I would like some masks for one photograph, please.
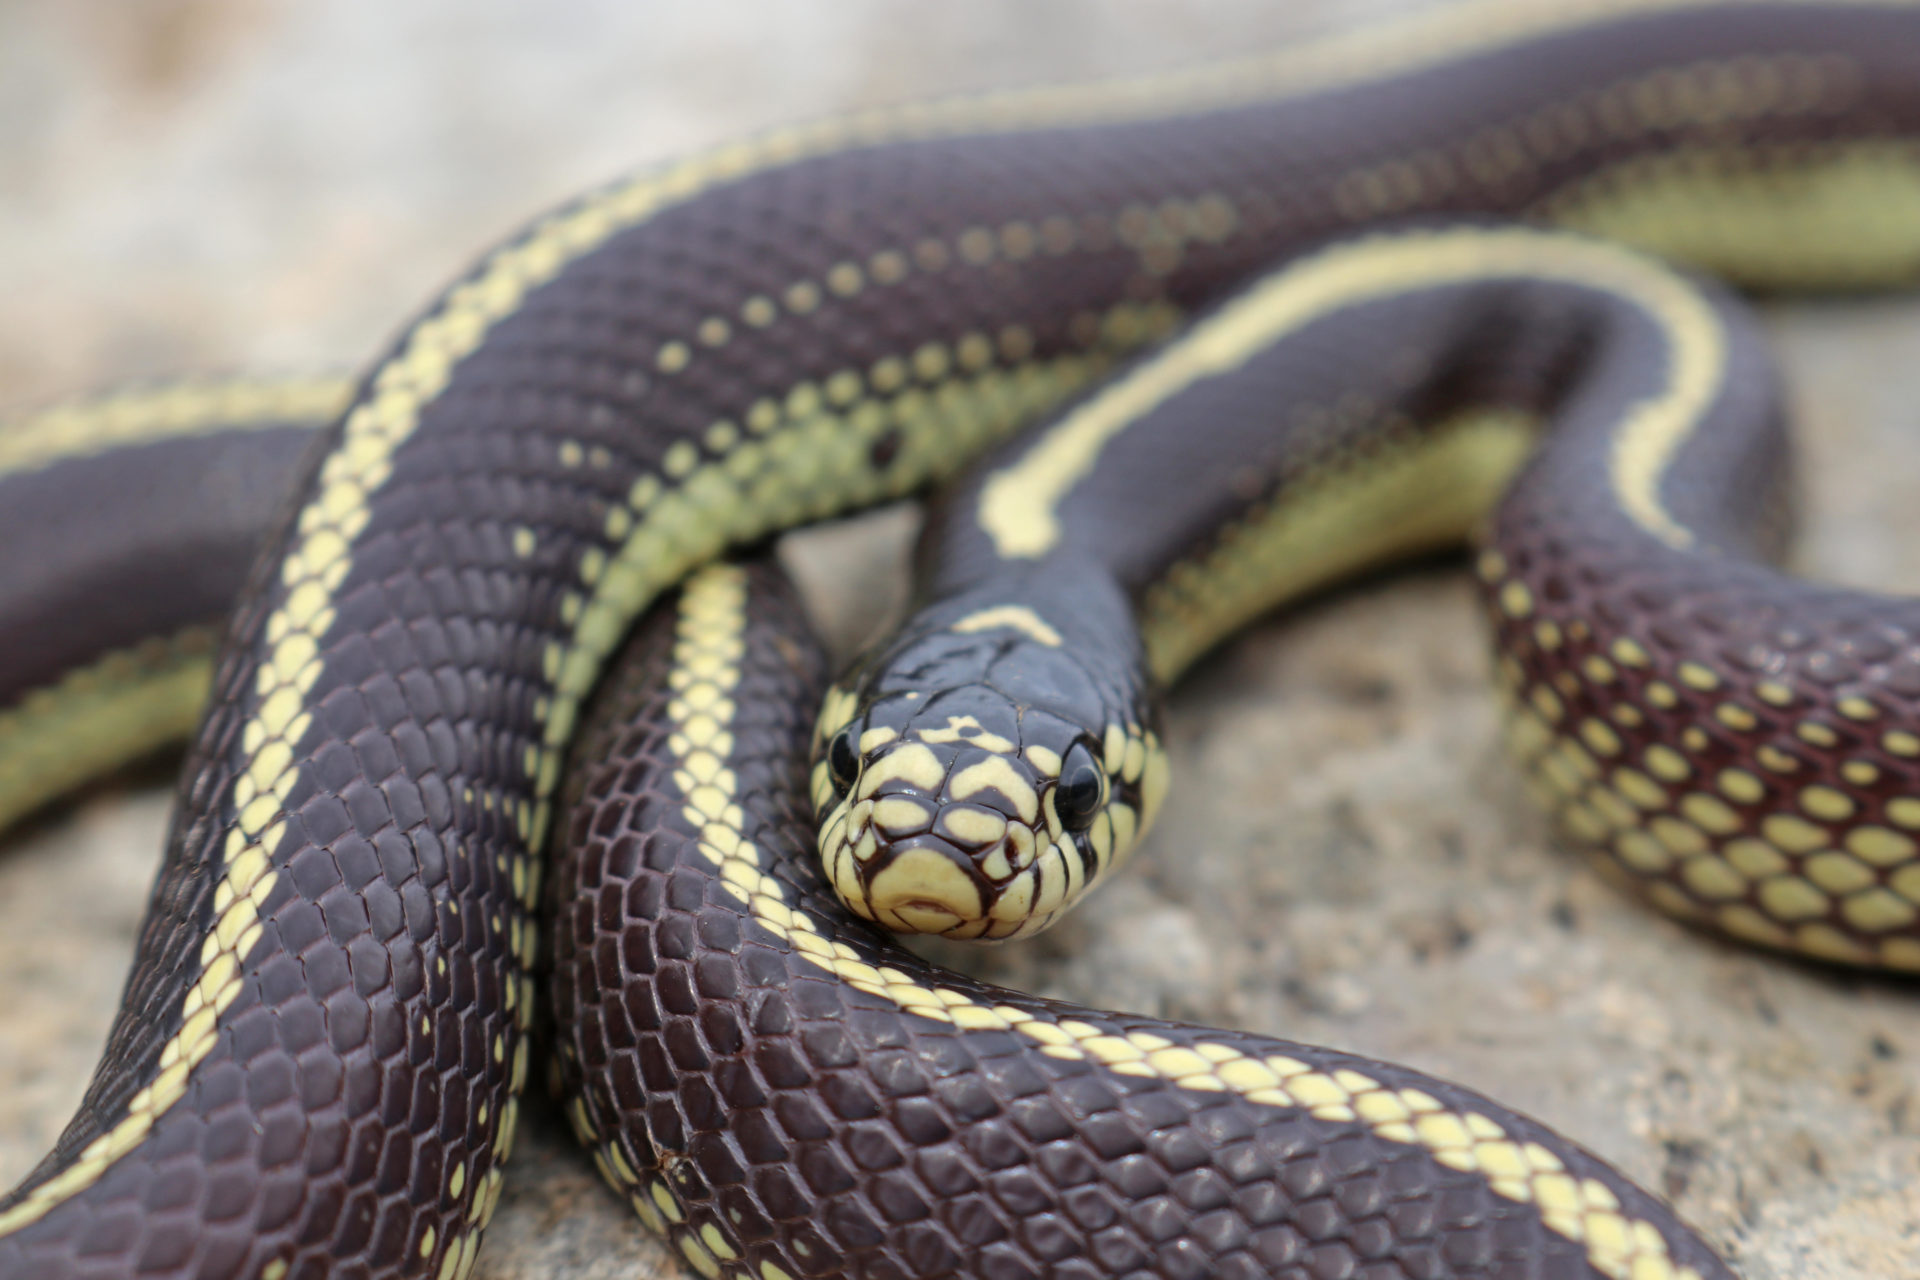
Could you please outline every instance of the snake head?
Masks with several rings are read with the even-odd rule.
[[[1085,617],[1056,623],[1030,604],[982,603],[962,598],[921,612],[910,630],[860,661],[828,697],[816,729],[812,790],[819,826],[818,849],[828,881],[849,910],[896,932],[1001,941],[1047,928],[1128,855],[1156,811],[1168,770],[1128,644],[1103,631],[1104,648],[1088,648]]]

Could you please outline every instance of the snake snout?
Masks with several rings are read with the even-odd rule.
[[[822,832],[820,850],[835,891],[853,911],[896,932],[977,936],[984,927],[986,908],[995,888],[982,878],[978,846],[951,838],[941,803],[909,787],[883,786],[866,796],[852,799],[831,816]]]
[[[898,933],[932,933],[959,939],[1003,939],[1033,930],[1036,903],[1052,906],[1070,877],[1037,866],[1053,850],[1041,824],[1037,782],[1006,757],[961,743],[936,760],[925,743],[908,742],[870,757],[856,787],[827,817],[820,836],[820,854],[836,893],[856,913]]]
[[[973,935],[982,919],[983,895],[971,862],[941,842],[915,843],[898,849],[873,871],[867,885],[866,896],[875,921],[896,932]]]

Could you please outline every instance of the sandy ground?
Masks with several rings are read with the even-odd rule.
[[[1480,631],[1461,571],[1440,566],[1365,586],[1262,626],[1206,664],[1175,699],[1170,729],[1181,787],[1135,870],[1039,942],[971,959],[973,969],[1046,994],[1339,1045],[1456,1078],[1549,1121],[1668,1196],[1756,1280],[1865,1280],[1920,1273],[1920,1149],[1910,1105],[1920,1030],[1906,987],[1782,963],[1690,934],[1623,901],[1551,841],[1498,750]],[[871,0],[704,4],[177,0],[0,3],[0,400],[15,406],[127,378],[190,370],[354,368],[475,251],[586,183],[771,122],[937,92],[1177,63],[1383,12],[1393,4],[1001,1],[938,6]],[[0,1184],[28,1169],[77,1100],[113,1007],[166,815],[164,776],[106,790],[7,842],[0,866]],[[1812,514],[1801,563],[1823,575],[1890,588],[1920,588],[1920,433],[1914,429],[1920,301],[1885,299],[1784,305],[1768,313],[1805,421]],[[536,1106],[477,1274],[490,1277],[679,1274]],[[803,552],[829,632],[845,642],[886,606],[828,590],[820,565],[845,558],[893,574],[911,517],[894,513],[814,536]]]

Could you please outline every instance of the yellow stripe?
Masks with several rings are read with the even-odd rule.
[[[205,628],[189,628],[170,638],[157,639],[108,655],[94,664],[66,674],[57,684],[28,693],[17,705],[0,711],[0,830],[54,797],[191,733],[205,700],[210,676],[215,635]]]
[[[1692,536],[1668,515],[1658,499],[1658,481],[1677,446],[1721,385],[1725,338],[1717,319],[1698,289],[1652,261],[1617,247],[1552,233],[1474,228],[1369,239],[1323,252],[1271,277],[1197,327],[1175,345],[1121,377],[1047,431],[1017,462],[991,476],[982,488],[976,517],[1002,557],[1039,558],[1058,544],[1058,506],[1072,487],[1092,471],[1106,445],[1137,420],[1198,382],[1232,372],[1282,338],[1339,309],[1417,290],[1482,279],[1530,278],[1560,281],[1613,293],[1648,314],[1668,335],[1667,386],[1631,408],[1617,438],[1610,477],[1621,505],[1643,527],[1674,546],[1688,546]]]
[[[329,421],[345,408],[354,384],[337,376],[281,379],[246,378],[186,381],[95,396],[60,404],[0,426],[0,477],[38,469],[69,458],[99,454],[113,448],[254,425]]]

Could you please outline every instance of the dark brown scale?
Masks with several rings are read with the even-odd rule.
[[[675,1240],[713,1226],[757,1269],[769,1262],[796,1276],[1162,1277],[1363,1276],[1376,1280],[1479,1276],[1595,1277],[1582,1248],[1543,1227],[1534,1210],[1369,1128],[1047,1056],[1014,1032],[958,1031],[845,985],[752,918],[726,890],[683,815],[665,713],[675,611],[664,603],[632,640],[582,742],[563,854],[555,868],[555,994],[564,1088],[584,1098],[593,1133],[620,1147],[642,1194],[664,1183],[687,1220]],[[1315,1047],[1036,1000],[930,966],[846,912],[820,878],[805,830],[804,755],[825,673],[790,586],[765,564],[752,567],[734,768],[749,838],[788,898],[865,961],[989,1004],[1091,1023],[1110,1033],[1149,1031],[1177,1044],[1222,1043],[1254,1056],[1282,1054],[1329,1073],[1347,1068],[1496,1120],[1517,1142],[1538,1141],[1617,1193],[1627,1214],[1659,1223],[1675,1262],[1716,1278],[1731,1274],[1657,1203],[1576,1147],[1481,1097],[1411,1071]]]

